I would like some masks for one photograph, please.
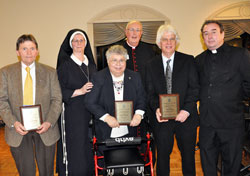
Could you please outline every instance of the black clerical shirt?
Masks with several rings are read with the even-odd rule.
[[[242,102],[244,94],[250,96],[250,56],[248,51],[244,49],[234,47],[224,44],[219,48],[217,50],[217,54],[213,54],[209,49],[205,51],[196,57],[200,81],[200,125],[211,126],[217,128],[227,128],[242,127],[244,122],[243,113],[243,104]]]

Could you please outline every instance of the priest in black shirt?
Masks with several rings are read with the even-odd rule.
[[[250,54],[246,49],[238,48],[230,46],[224,43],[224,30],[222,24],[217,21],[205,21],[201,29],[204,42],[208,49],[196,57],[196,60],[199,73],[200,83],[200,131],[199,138],[201,159],[203,171],[205,176],[213,176],[217,175],[217,169],[218,155],[221,154],[223,163],[224,176],[234,176],[239,175],[242,152],[244,129],[244,113],[243,98],[250,98]]]
[[[127,23],[125,31],[126,39],[121,42],[120,44],[127,50],[129,57],[126,64],[128,65],[125,67],[136,72],[139,72],[141,76],[143,86],[144,86],[145,89],[145,73],[146,75],[145,70],[146,63],[150,60],[155,56],[155,52],[153,50],[151,45],[147,43],[141,41],[141,39],[143,32],[142,26],[141,22],[134,20]],[[150,118],[152,112],[148,109],[144,118],[138,129],[138,135],[141,136],[145,136],[146,131],[146,127],[145,120],[146,119]],[[153,159],[155,162],[155,157],[154,146],[153,142],[151,142],[151,145],[153,153]],[[144,150],[146,149],[141,149]]]
[[[127,61],[127,68],[129,69],[140,73],[143,83],[144,87],[145,85],[145,81],[144,83],[145,77],[145,66],[148,61],[152,59],[155,55],[151,45],[141,41],[140,40],[143,33],[142,24],[138,21],[129,21],[127,25],[125,30],[126,38],[122,43],[122,44],[127,51],[129,56],[129,58]]]

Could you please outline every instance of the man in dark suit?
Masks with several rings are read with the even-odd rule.
[[[50,67],[35,61],[39,53],[38,50],[38,45],[35,39],[32,35],[28,34],[29,35],[23,35],[18,38],[16,45],[16,52],[21,61],[5,67],[0,70],[0,115],[3,119],[6,125],[5,128],[5,139],[9,146],[20,176],[36,176],[36,162],[38,166],[40,176],[50,176],[54,175],[54,158],[56,141],[60,138],[57,122],[59,116],[62,108],[62,98],[61,91],[57,75],[56,70]],[[26,126],[21,123],[21,118],[20,107],[25,105],[37,105],[41,104],[42,117],[43,123],[37,127],[37,129],[33,131],[27,131]],[[31,78],[30,87],[33,90],[28,92],[26,97],[26,81],[29,74]],[[25,115],[23,117],[25,120]]]
[[[217,21],[205,21],[201,29],[203,39],[208,49],[196,57],[201,89],[200,90],[200,131],[199,138],[201,159],[203,171],[205,176],[212,176],[217,175],[217,165],[219,152],[221,154],[223,163],[224,176],[235,176],[239,174],[242,153],[242,149],[244,130],[244,110],[243,102],[244,97],[249,98],[250,96],[250,54],[246,49],[238,48],[230,46],[224,43],[224,30],[222,24]]]
[[[177,140],[179,149],[182,157],[182,170],[184,176],[195,176],[195,161],[194,154],[195,156],[196,133],[198,122],[198,118],[196,102],[198,99],[199,88],[198,81],[198,75],[196,70],[193,56],[188,55],[175,51],[176,47],[179,42],[179,37],[175,29],[170,25],[161,25],[157,33],[156,43],[162,51],[162,54],[157,56],[147,64],[146,75],[146,84],[148,95],[148,99],[149,105],[153,112],[155,112],[155,116],[151,120],[153,124],[153,132],[156,140],[157,152],[157,176],[167,176],[170,172],[170,164],[169,166],[170,155],[172,151],[174,140],[174,134]],[[179,94],[179,102],[180,110],[175,119],[176,120],[160,120],[161,115],[159,107],[159,94]],[[173,77],[168,80],[167,77]]]
[[[113,45],[106,53],[108,67],[98,72],[94,75],[92,79],[93,87],[90,92],[86,96],[85,102],[87,108],[95,117],[96,129],[96,133],[99,140],[124,136],[136,136],[136,128],[140,123],[145,111],[146,105],[146,99],[144,89],[139,74],[130,70],[126,69],[127,52],[122,46],[118,45]],[[133,101],[133,105],[134,113],[133,117],[129,126],[125,125],[120,125],[115,117],[115,101]]]

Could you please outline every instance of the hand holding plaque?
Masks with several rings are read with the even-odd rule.
[[[179,112],[179,95],[177,94],[162,94],[160,95],[159,96],[159,100],[161,116],[161,120],[164,120],[175,119],[177,115]]]
[[[115,101],[115,116],[120,125],[129,125],[132,119],[133,115],[133,101]]]
[[[42,123],[42,118],[41,105],[33,105],[31,106],[21,106],[20,108],[21,118],[21,122],[27,131],[29,131],[36,130]]]

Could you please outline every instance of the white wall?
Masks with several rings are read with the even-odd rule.
[[[178,31],[181,38],[180,46],[178,50],[190,54],[196,55],[203,51],[200,36],[200,28],[205,19],[217,10],[234,3],[240,2],[243,0],[135,0],[128,0],[124,1],[118,0],[0,0],[0,67],[16,62],[17,60],[15,49],[15,44],[18,37],[25,33],[32,33],[38,41],[40,53],[40,62],[47,64],[55,68],[58,52],[61,44],[69,30],[73,28],[80,28],[87,31],[87,24],[89,20],[110,8],[117,6],[131,4],[136,4],[146,6],[158,11],[166,16],[171,20],[171,24],[175,26]]]

